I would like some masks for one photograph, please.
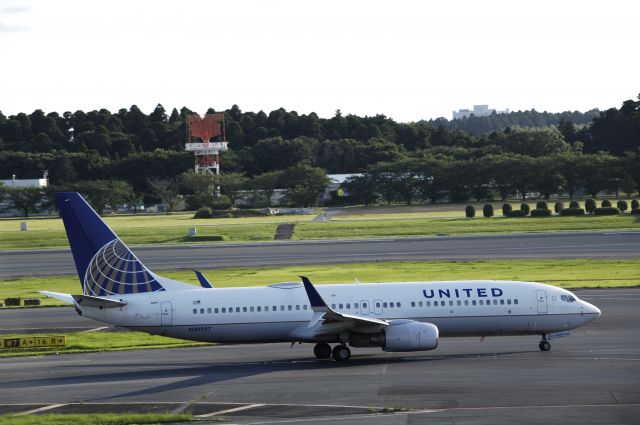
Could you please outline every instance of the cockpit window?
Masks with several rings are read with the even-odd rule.
[[[561,300],[565,302],[575,302],[576,300],[574,296],[570,295],[561,295]]]

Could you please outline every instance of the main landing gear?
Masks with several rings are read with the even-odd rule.
[[[332,349],[328,343],[317,343],[314,348],[314,353],[316,357],[320,359],[324,359],[328,358],[332,356],[335,360],[339,362],[343,362],[349,360],[351,356],[351,352],[349,348],[345,345],[341,344],[336,346]]]
[[[545,334],[544,336],[543,334],[542,339],[539,343],[539,349],[542,351],[548,351],[551,349],[551,345],[547,340]]]

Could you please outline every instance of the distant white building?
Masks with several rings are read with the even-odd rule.
[[[8,188],[23,188],[27,187],[36,188],[44,188],[48,186],[48,175],[45,171],[43,178],[37,179],[17,179],[15,173],[11,179],[7,180],[0,180],[3,185]]]
[[[494,109],[490,109],[488,105],[474,105],[473,110],[467,109],[461,109],[458,111],[453,111],[453,119],[460,119],[464,118],[469,117],[473,115],[477,117],[481,117],[488,116],[495,112],[498,113],[509,113],[508,109],[497,111]]]

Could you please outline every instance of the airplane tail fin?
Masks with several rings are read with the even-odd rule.
[[[160,277],[151,272],[131,251],[117,236],[84,199],[81,195],[75,192],[56,193],[56,200],[65,228],[84,295],[99,296],[117,295],[161,291],[166,290],[159,281]]]

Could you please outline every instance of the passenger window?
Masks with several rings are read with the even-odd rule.
[[[394,308],[394,302],[390,302],[390,307],[393,308]]]
[[[415,302],[411,302],[411,307],[415,307],[416,303],[415,305]]]
[[[284,311],[285,309],[284,305],[281,305],[280,307],[280,311]]]
[[[511,305],[511,299],[508,299],[507,302],[508,305]]]
[[[193,309],[193,314],[197,314],[197,309]]]
[[[484,305],[484,301],[483,300],[479,300],[479,305]]]
[[[518,299],[514,299],[514,304],[518,304]]]
[[[261,306],[258,306],[257,308],[257,312],[261,312]]]
[[[332,304],[332,309],[335,309],[336,308],[336,304]]]
[[[226,308],[221,308],[221,312],[224,313],[226,313]]]
[[[348,309],[352,308],[350,307],[350,303],[347,303],[346,306],[347,310]]]
[[[303,305],[303,310],[307,310],[307,305],[305,305],[307,304]]]
[[[252,307],[254,306],[250,307],[250,312],[254,312],[254,307]]]
[[[430,301],[426,301],[425,305],[426,303],[426,307],[430,307]]]
[[[449,301],[449,306],[453,306],[454,302],[453,304],[453,301]]]
[[[387,302],[383,302],[383,308],[387,308],[388,307],[388,303]]]
[[[210,314],[212,313],[212,309],[211,308],[207,308],[207,313]]]
[[[368,304],[367,303],[363,303],[362,305],[363,309],[367,309],[368,308]]]
[[[465,306],[468,306],[469,302],[468,300],[465,300],[464,303]]]
[[[504,305],[504,299],[501,299],[500,301],[500,305]]]
[[[247,312],[247,307],[243,307],[243,312],[247,313],[245,312]]]
[[[472,305],[476,306],[475,305],[477,304],[476,300],[472,300]]]
[[[236,312],[239,313],[240,311],[240,307],[236,307]]]
[[[457,305],[460,306],[461,306],[461,301],[459,300],[457,300]]]
[[[215,308],[214,311],[215,314],[218,314],[219,313],[219,309],[217,308]]]
[[[381,306],[379,302],[376,302],[376,307],[378,308],[382,307]]]
[[[299,311],[300,309],[300,305],[296,305],[296,310]]]
[[[498,302],[495,298],[493,301],[493,305],[497,305]]]
[[[205,312],[204,308],[200,308],[200,313],[203,314],[204,314],[204,310]]]
[[[440,304],[441,306],[445,306],[445,302],[443,301],[441,301]]]
[[[419,307],[423,307],[423,304],[421,300],[418,304]]]
[[[288,305],[288,310],[291,311],[292,309],[292,305]]]
[[[341,302],[339,305],[340,310],[341,309],[343,309],[343,305]]]
[[[401,307],[401,303],[399,302],[397,302],[396,305],[397,308],[400,308]]]
[[[357,309],[359,308],[359,303],[354,303],[354,308]]]

